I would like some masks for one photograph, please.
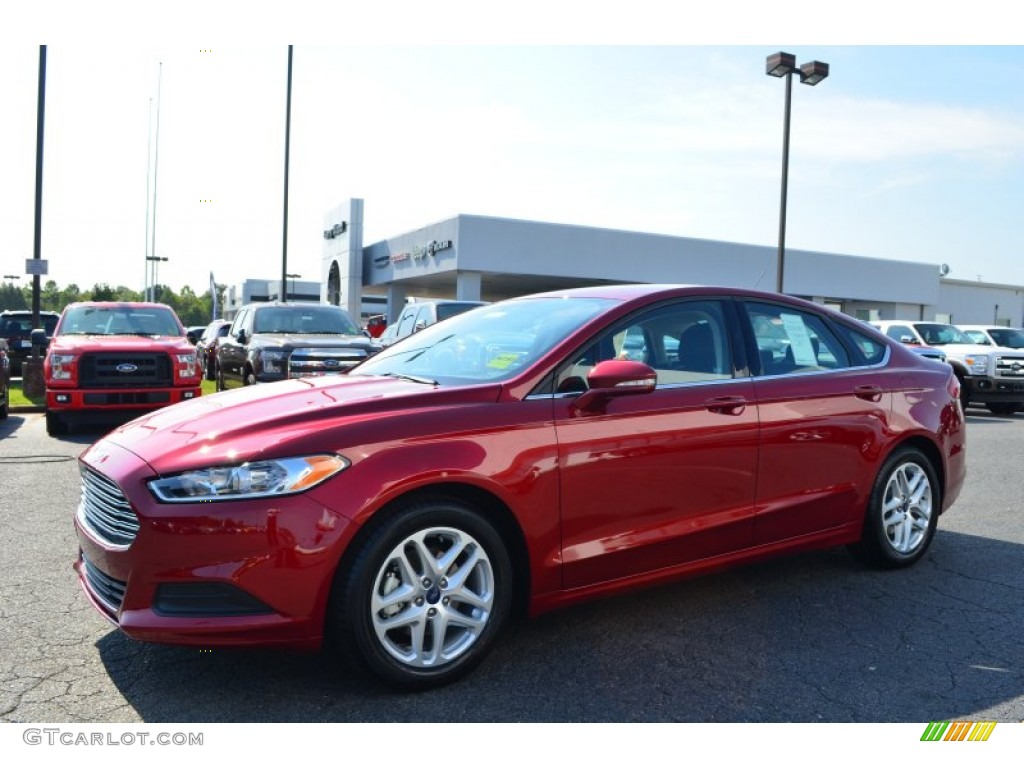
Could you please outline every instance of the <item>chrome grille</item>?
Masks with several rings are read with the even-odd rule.
[[[104,605],[112,614],[116,614],[120,609],[126,589],[126,583],[113,578],[103,572],[90,562],[83,553],[81,557],[84,568],[85,579],[90,591],[96,599]]]
[[[333,374],[344,372],[368,357],[366,350],[356,347],[351,348],[296,348],[289,357],[288,364],[289,377],[293,378]]]
[[[82,482],[82,493],[78,511],[79,520],[101,540],[115,547],[125,548],[133,542],[139,528],[139,521],[131,506],[117,485],[105,477],[83,466],[81,470]]]
[[[1020,378],[1024,377],[1024,357],[997,356],[995,360],[995,371],[997,377],[1016,378]]]

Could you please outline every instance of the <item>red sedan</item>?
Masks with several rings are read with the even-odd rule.
[[[80,459],[84,488],[76,523],[81,552],[75,567],[93,606],[128,635],[141,640],[203,646],[274,644],[331,649],[399,687],[419,688],[451,682],[481,661],[513,613],[533,615],[570,603],[787,552],[849,544],[855,555],[883,567],[904,567],[920,559],[932,542],[939,515],[956,500],[965,477],[965,432],[956,379],[949,366],[923,358],[858,321],[814,304],[774,294],[709,287],[633,285],[584,289],[524,297],[482,307],[425,329],[383,351],[343,376],[293,380],[218,394],[156,411],[119,428],[86,450]]]

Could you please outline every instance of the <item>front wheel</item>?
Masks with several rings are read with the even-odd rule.
[[[511,561],[497,531],[476,511],[456,500],[437,498],[411,503],[371,527],[352,559],[344,561],[336,577],[328,628],[347,656],[353,651],[367,669],[391,684],[411,691],[448,684],[466,674],[486,656],[506,620],[511,603]]]
[[[923,556],[934,537],[941,505],[941,492],[935,471],[930,460],[920,451],[914,448],[906,447],[898,450],[887,459],[874,483],[860,542],[850,548],[853,553],[870,564],[888,568],[897,568],[911,565]]]
[[[46,425],[46,430],[49,436],[58,436],[66,434],[69,430],[68,424],[58,413],[52,412],[45,413]]]

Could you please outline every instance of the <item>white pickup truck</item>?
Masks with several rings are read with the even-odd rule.
[[[961,385],[961,402],[965,408],[971,403],[981,404],[994,414],[1008,415],[1024,408],[1024,350],[977,344],[961,330],[950,324],[927,321],[885,320],[870,323],[890,337],[907,344],[940,348],[946,355],[947,361],[953,368]]]

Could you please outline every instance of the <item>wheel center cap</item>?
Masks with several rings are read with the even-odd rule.
[[[440,600],[441,595],[441,591],[439,587],[435,585],[427,591],[425,598],[428,603],[432,605],[437,604]]]

